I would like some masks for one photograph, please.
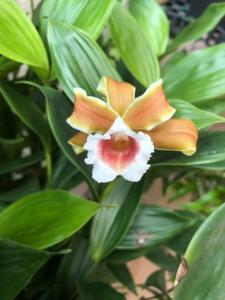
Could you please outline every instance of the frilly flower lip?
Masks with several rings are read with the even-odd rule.
[[[75,152],[78,154],[85,150],[87,151],[86,163],[93,165],[93,171],[92,176],[98,183],[112,181],[119,175],[130,181],[139,181],[150,166],[148,162],[155,149],[173,151],[180,151],[187,155],[193,155],[196,151],[196,146],[198,138],[198,133],[196,128],[192,121],[187,119],[171,119],[176,110],[169,105],[165,97],[162,85],[162,80],[159,80],[149,86],[145,93],[139,97],[135,98],[135,89],[131,84],[124,82],[119,82],[107,77],[103,77],[100,82],[97,89],[106,99],[106,102],[95,97],[88,96],[85,91],[79,88],[74,89],[75,97],[74,110],[71,115],[67,120],[68,124],[79,131],[68,141],[73,147]]]

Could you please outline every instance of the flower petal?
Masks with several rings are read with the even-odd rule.
[[[94,132],[104,132],[108,130],[111,126],[118,115],[112,108],[108,106],[108,104],[95,97],[90,97],[86,95],[85,91],[78,89],[74,89],[75,97],[74,110],[72,114],[67,120],[68,124],[69,124],[74,128],[88,134]]]
[[[73,136],[68,142],[73,148],[76,154],[80,154],[83,150],[83,147],[86,142],[87,138],[88,135],[84,133],[80,132],[79,132]]]
[[[116,111],[117,111],[119,115],[122,115],[130,103],[134,100],[135,94],[135,87],[130,84],[131,83],[124,82],[120,82],[108,77],[103,77],[99,83],[98,88],[97,86],[97,91],[106,96],[108,104]]]
[[[162,123],[170,119],[175,112],[175,109],[170,106],[167,101],[164,94],[162,86],[162,80],[160,80],[150,85],[150,86],[143,95],[135,99],[128,107],[124,113],[123,118],[126,124],[131,128],[135,130],[150,130]]]
[[[161,150],[182,151],[186,155],[193,155],[196,151],[196,146],[198,138],[198,133],[196,128],[192,121],[185,119],[172,119],[160,125],[148,133],[152,140],[155,148]]]
[[[142,132],[137,133],[131,130],[123,121],[119,116],[115,121],[113,125],[106,134],[102,135],[101,134],[89,135],[83,148],[89,152],[85,161],[88,164],[94,164],[93,173],[93,178],[99,182],[107,182],[113,180],[117,175],[121,175],[126,179],[132,181],[139,181],[149,167],[148,161],[154,151],[154,147],[150,137]]]

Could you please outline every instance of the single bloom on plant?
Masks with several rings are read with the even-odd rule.
[[[142,96],[135,98],[135,87],[126,82],[119,82],[103,76],[96,90],[106,98],[106,102],[95,97],[88,96],[84,90],[79,88],[74,88],[75,98],[74,109],[71,115],[67,120],[68,124],[79,131],[69,141],[77,154],[85,150],[87,151],[87,157],[84,161],[88,164],[93,165],[93,179],[100,183],[112,181],[119,175],[123,176],[127,180],[135,182],[140,180],[144,174],[150,167],[149,161],[155,149],[173,151],[180,151],[187,155],[195,154],[198,135],[197,129],[191,120],[185,119],[171,119],[175,112],[175,109],[169,105],[164,93],[161,79],[150,85]]]

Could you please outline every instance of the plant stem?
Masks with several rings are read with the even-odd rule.
[[[46,189],[47,189],[51,187],[51,183],[52,171],[52,161],[50,151],[47,149],[45,149],[46,166],[46,178],[47,176]]]

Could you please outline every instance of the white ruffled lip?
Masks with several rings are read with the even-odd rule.
[[[140,180],[144,174],[149,168],[148,160],[150,159],[151,155],[154,151],[154,146],[149,135],[147,135],[142,132],[137,133],[133,131],[126,125],[121,117],[117,117],[110,129],[104,134],[99,134],[89,135],[85,144],[84,148],[88,153],[84,163],[88,164],[93,165],[93,170],[92,175],[93,179],[100,183],[108,182],[114,180],[119,174],[126,179],[126,180],[136,182]],[[121,168],[115,168],[115,164],[112,164],[100,155],[99,147],[100,147],[102,141],[106,140],[110,140],[112,135],[117,133],[121,133],[133,139],[136,144],[137,144],[136,151],[132,160],[127,163]]]

